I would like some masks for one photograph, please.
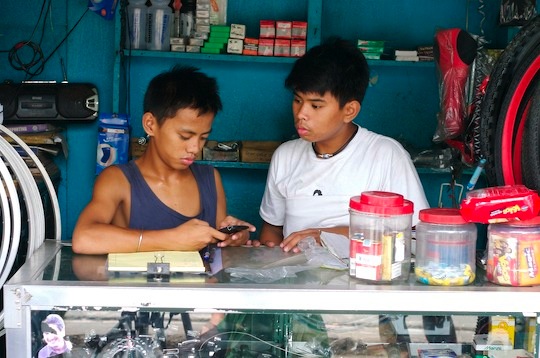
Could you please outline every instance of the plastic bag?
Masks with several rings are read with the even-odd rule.
[[[503,26],[522,26],[529,20],[535,16],[536,12],[536,0],[501,0],[500,14],[500,18],[499,23]]]
[[[289,277],[296,277],[297,273],[308,270],[320,268],[329,268],[339,270],[344,270],[348,268],[348,265],[333,255],[325,248],[317,244],[313,237],[309,237],[299,242],[298,246],[301,251],[301,255],[293,257],[293,260],[284,260],[280,261],[281,265],[270,264],[259,268],[237,267],[226,268],[225,271],[234,279],[247,279],[259,283],[268,283]]]
[[[438,30],[435,36],[434,51],[437,66],[439,81],[440,110],[437,115],[438,125],[433,141],[440,142],[457,137],[463,133],[465,126],[465,120],[467,113],[467,83],[470,71],[470,67],[476,57],[477,49],[477,42],[469,33],[460,29],[455,28],[451,29]]]

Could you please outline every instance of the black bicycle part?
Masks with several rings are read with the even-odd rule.
[[[486,160],[485,171],[488,185],[492,186],[497,185],[495,168],[494,163],[495,141],[495,133],[501,107],[505,97],[506,97],[510,83],[516,70],[532,48],[534,48],[540,38],[540,14],[526,23],[510,42],[496,62],[491,72],[487,86],[485,95],[481,103],[479,129],[481,154]]]
[[[515,70],[506,95],[500,109],[499,115],[496,126],[493,158],[493,162],[495,167],[496,181],[496,185],[508,185],[521,184],[521,148],[523,131],[526,120],[528,107],[533,93],[534,87],[538,80],[538,75],[540,68],[540,42],[536,42],[536,47],[530,49]]]
[[[525,125],[525,129],[523,137],[522,158],[521,157],[522,164],[523,184],[529,188],[535,190],[540,191],[540,84],[537,82],[528,112],[528,117]]]

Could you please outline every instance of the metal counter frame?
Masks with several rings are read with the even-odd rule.
[[[296,280],[268,284],[228,282],[202,282],[198,283],[156,282],[117,283],[109,281],[82,281],[71,279],[43,278],[45,269],[61,262],[60,253],[63,245],[55,241],[46,241],[4,286],[4,302],[7,356],[13,358],[31,356],[29,341],[31,336],[30,322],[31,312],[35,310],[65,311],[70,310],[166,310],[210,312],[215,309],[230,312],[271,312],[280,313],[299,312],[322,313],[372,313],[458,315],[482,315],[513,314],[537,318],[537,333],[540,311],[540,287],[502,287],[480,281],[470,286],[453,287],[429,286],[417,284],[412,276],[408,283],[379,285],[362,283],[343,272],[328,282],[303,282]],[[266,248],[243,248],[243,250],[263,250]],[[537,334],[535,347],[539,347],[539,338]]]

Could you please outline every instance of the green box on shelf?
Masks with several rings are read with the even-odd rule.
[[[381,53],[363,52],[364,57],[368,60],[379,60],[381,57]]]
[[[375,47],[384,48],[385,46],[385,41],[379,40],[368,40],[358,39],[357,42],[357,46],[360,47]]]
[[[200,50],[201,53],[214,54],[220,54],[224,52],[224,50],[219,48],[210,48],[202,46]]]
[[[210,32],[213,33],[226,33],[228,37],[230,33],[230,26],[226,25],[211,25],[210,28]]]
[[[203,46],[203,48],[212,49],[224,49],[226,46],[226,41],[225,43],[217,42],[212,42],[206,41]]]
[[[384,47],[380,47],[362,46],[358,46],[358,50],[359,48],[361,52],[366,53],[375,53],[382,54],[384,51]]]
[[[218,43],[223,44],[227,44],[225,43],[229,42],[229,36],[225,37],[220,36],[216,36],[212,34],[209,35],[208,38],[207,42]]]

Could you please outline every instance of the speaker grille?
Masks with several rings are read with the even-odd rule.
[[[72,118],[87,118],[93,116],[97,111],[98,105],[97,92],[95,88],[82,84],[61,84],[58,89],[58,97],[57,104],[59,115],[67,119]]]
[[[18,104],[18,98],[17,100],[18,95],[17,91],[20,86],[16,87],[16,86],[6,84],[2,84],[0,87],[0,102],[3,106],[3,113],[5,119],[13,117],[16,115]]]

